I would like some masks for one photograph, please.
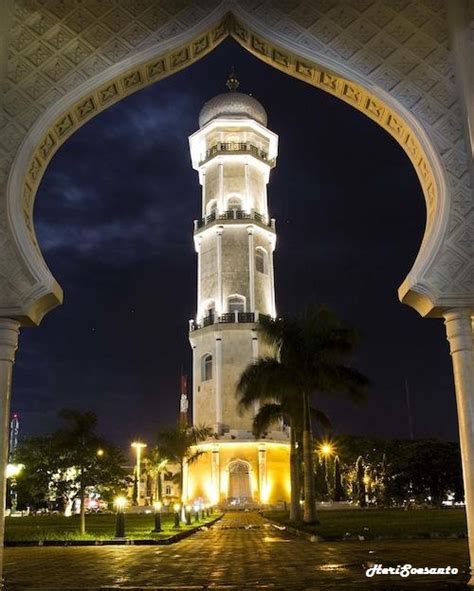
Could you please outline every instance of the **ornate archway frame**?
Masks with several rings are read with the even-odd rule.
[[[38,186],[49,162],[60,146],[83,124],[99,113],[128,95],[183,69],[205,56],[229,36],[264,62],[286,73],[327,92],[353,106],[382,127],[401,145],[415,167],[425,198],[427,215],[424,236],[414,265],[399,289],[400,300],[412,306],[422,315],[442,316],[442,308],[438,306],[437,292],[423,278],[443,241],[449,214],[445,176],[436,151],[426,132],[413,115],[388,93],[379,88],[371,86],[356,73],[328,58],[315,60],[310,50],[303,52],[285,39],[253,22],[237,7],[224,15],[220,8],[197,26],[168,42],[144,51],[111,67],[104,73],[91,79],[64,97],[42,115],[27,135],[17,154],[10,172],[7,189],[7,214],[13,237],[20,254],[36,282],[35,287],[17,308],[4,311],[3,316],[19,319],[23,324],[39,324],[45,314],[62,302],[62,290],[47,267],[36,239],[33,222],[33,205]]]

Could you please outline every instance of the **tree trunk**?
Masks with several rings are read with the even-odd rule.
[[[289,514],[290,521],[301,521],[300,495],[299,466],[298,467],[299,457],[296,447],[296,434],[294,426],[290,426],[290,473],[291,489],[290,512],[290,516]]]
[[[85,520],[85,488],[84,483],[82,478],[81,476],[80,491],[80,531],[81,535],[84,535],[86,531]]]
[[[304,498],[303,521],[311,524],[319,522],[317,518],[316,508],[315,487],[314,460],[312,429],[309,408],[309,396],[304,392],[304,420],[303,443],[304,480]]]

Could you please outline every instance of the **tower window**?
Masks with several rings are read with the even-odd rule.
[[[255,265],[256,271],[260,272],[264,274],[268,274],[268,254],[266,250],[260,247],[256,249],[255,261]]]
[[[244,296],[238,295],[233,295],[228,298],[228,313],[237,312],[241,313],[245,312],[245,300]]]
[[[231,198],[230,196],[227,202],[227,208],[228,210],[232,210],[236,209],[237,210],[241,210],[242,208],[242,201],[240,197],[236,196],[232,196]]]
[[[206,215],[210,215],[217,212],[217,200],[215,199],[213,199],[209,201],[206,207]]]
[[[210,354],[205,354],[202,359],[201,376],[201,381],[207,381],[212,379],[212,368],[213,362],[212,355]]]

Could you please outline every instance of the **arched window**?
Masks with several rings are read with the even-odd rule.
[[[229,313],[236,312],[242,313],[245,312],[245,297],[240,295],[232,295],[228,297],[227,303],[228,311]]]
[[[209,201],[206,206],[206,216],[213,214],[211,213],[216,213],[217,207],[217,200],[215,199],[213,199]]]
[[[201,374],[201,381],[207,381],[212,379],[212,368],[213,362],[212,355],[210,354],[206,354],[202,357]]]
[[[170,495],[171,495],[172,490],[170,485],[166,485],[165,490],[165,494],[169,496]]]
[[[255,265],[256,271],[266,274],[268,274],[268,254],[265,249],[261,247],[257,247],[256,251],[255,260]]]
[[[227,209],[230,210],[242,210],[242,199],[238,196],[234,195],[234,196],[229,197],[227,201]]]

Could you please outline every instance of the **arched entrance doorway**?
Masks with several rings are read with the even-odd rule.
[[[228,484],[227,501],[229,504],[239,506],[250,502],[253,500],[251,487],[251,468],[249,463],[243,460],[238,459],[229,463],[228,470]]]

